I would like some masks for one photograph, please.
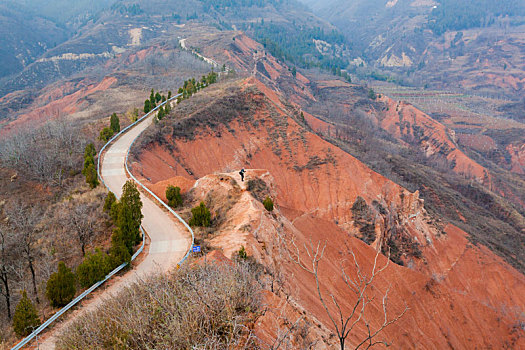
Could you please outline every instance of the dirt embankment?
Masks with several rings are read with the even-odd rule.
[[[380,122],[381,127],[397,138],[409,143],[414,143],[419,145],[427,157],[436,155],[445,158],[453,171],[468,178],[473,178],[482,183],[490,188],[491,184],[491,179],[488,170],[470,158],[458,148],[456,144],[454,131],[448,129],[442,124],[436,121],[410,104],[403,102],[397,102],[385,96],[381,100],[389,106],[384,114],[385,118]]]
[[[525,144],[519,145],[515,145],[509,144],[506,149],[511,156],[511,159],[512,171],[516,173],[521,175],[525,174]]]
[[[106,77],[99,82],[91,83],[79,82],[80,87],[69,82],[38,97],[35,103],[41,106],[21,115],[14,121],[8,124],[0,130],[0,135],[9,133],[12,130],[16,130],[23,127],[29,123],[33,126],[41,124],[49,120],[58,118],[76,112],[79,106],[84,99],[98,92],[104,91],[108,89],[117,82],[117,78],[113,77]]]
[[[407,267],[391,264],[378,280],[373,293],[383,293],[390,287],[390,304],[393,316],[407,305],[410,309],[400,322],[386,329],[384,338],[394,341],[394,348],[517,348],[525,346],[523,331],[519,325],[521,314],[525,308],[525,278],[483,246],[473,246],[467,241],[465,233],[453,226],[440,227],[435,225],[424,209],[422,201],[418,197],[371,170],[356,159],[311,132],[296,110],[288,108],[277,93],[270,91],[253,79],[207,92],[208,97],[198,95],[178,106],[173,115],[148,132],[141,146],[147,146],[133,165],[134,171],[149,180],[161,195],[167,182],[189,187],[196,180],[191,190],[194,200],[206,200],[220,221],[210,242],[230,257],[243,245],[247,248],[248,254],[267,267],[280,272],[285,292],[277,292],[267,297],[277,306],[289,296],[286,313],[293,323],[304,310],[308,327],[319,329],[315,336],[331,345],[336,340],[326,335],[331,324],[317,297],[313,277],[291,262],[285,251],[294,236],[298,247],[311,243],[326,242],[325,256],[320,266],[322,292],[333,294],[345,312],[351,308],[352,301],[340,274],[341,263],[347,264],[352,249],[366,270],[370,269],[377,248],[383,243],[386,225],[376,221],[376,235],[370,246],[353,237],[359,235],[352,209],[358,195],[380,212],[395,214],[392,218],[421,250],[419,256],[404,254],[403,261]],[[266,212],[260,203],[245,188],[236,175],[239,168],[263,170],[248,170],[247,179],[262,179],[277,204],[275,215]],[[270,338],[278,332],[278,322],[269,318],[261,320],[260,330]],[[382,313],[378,299],[370,305],[368,316],[375,327],[381,322]],[[364,327],[361,323],[348,341],[354,345],[364,334]],[[335,311],[335,305],[329,304],[330,311]]]

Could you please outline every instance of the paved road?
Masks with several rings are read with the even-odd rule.
[[[185,255],[191,244],[190,234],[184,226],[173,218],[172,214],[160,208],[155,202],[141,194],[143,205],[142,211],[144,216],[143,225],[150,239],[149,251],[140,264],[123,276],[119,277],[105,290],[91,301],[84,302],[82,308],[69,315],[66,320],[56,326],[46,337],[40,345],[40,349],[53,349],[57,335],[76,318],[85,312],[93,310],[107,297],[116,293],[124,287],[134,281],[140,276],[146,276],[158,272],[165,272],[174,267]],[[101,175],[110,190],[120,197],[124,183],[128,180],[124,166],[127,150],[131,147],[133,140],[151,124],[153,117],[149,117],[124,134],[108,148],[102,160]]]

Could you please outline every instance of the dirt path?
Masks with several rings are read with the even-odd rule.
[[[57,336],[78,317],[87,312],[95,310],[97,306],[101,304],[105,298],[115,294],[140,277],[150,275],[156,272],[165,272],[172,268],[184,257],[190,246],[190,234],[184,226],[173,218],[171,214],[163,210],[152,200],[141,194],[143,205],[142,211],[144,216],[142,224],[150,239],[149,252],[141,262],[130,271],[115,280],[104,290],[97,293],[96,297],[83,303],[81,308],[71,313],[61,323],[57,323],[40,343],[40,349],[54,349]],[[135,138],[147,128],[152,123],[152,117],[149,117],[124,134],[108,148],[101,162],[101,175],[110,190],[120,197],[124,183],[128,180],[124,165],[127,151],[131,146]]]

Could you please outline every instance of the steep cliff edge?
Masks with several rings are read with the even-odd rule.
[[[312,132],[299,110],[285,104],[278,95],[253,78],[220,84],[183,102],[175,108],[173,113],[147,132],[134,150],[133,171],[154,184],[161,195],[167,183],[183,183],[194,201],[205,200],[218,219],[209,242],[230,257],[242,246],[246,246],[247,253],[283,279],[282,285],[290,297],[287,304],[299,314],[304,310],[311,326],[320,321],[324,330],[330,329],[330,322],[317,297],[313,278],[289,260],[283,252],[283,244],[293,236],[298,246],[325,241],[327,245],[320,272],[323,287],[341,301],[347,311],[352,301],[346,299],[344,282],[339,278],[341,263],[348,260],[350,249],[367,268],[372,263],[376,249],[397,250],[397,262],[405,267],[391,263],[386,272],[377,281],[377,289],[383,292],[390,287],[393,313],[398,312],[406,303],[411,310],[400,321],[385,330],[385,337],[394,341],[395,348],[435,348],[516,347],[525,346],[520,316],[524,309],[525,278],[483,246],[475,246],[469,243],[464,232],[451,225],[444,226],[428,215],[417,193],[411,193],[370,169],[358,160]],[[277,205],[275,214],[267,213],[258,199],[247,190],[236,174],[240,168],[248,169],[247,180],[261,180]],[[381,321],[380,304],[374,303],[369,316],[375,324]],[[362,324],[349,343],[354,343],[366,332]],[[371,215],[361,221],[359,207]],[[374,227],[371,231],[362,230],[363,222]],[[272,333],[268,325],[261,325],[264,332]],[[285,294],[276,293],[274,297],[286,299]],[[328,337],[325,342],[332,345],[335,340]]]

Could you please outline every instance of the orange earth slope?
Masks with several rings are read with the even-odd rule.
[[[352,249],[365,265],[369,266],[375,254],[374,246],[379,243],[379,237],[371,247],[352,237],[355,233],[351,208],[357,197],[361,196],[369,203],[375,200],[398,209],[399,219],[422,250],[421,258],[406,257],[407,268],[393,264],[377,281],[377,291],[384,291],[390,287],[392,311],[399,311],[406,304],[411,309],[400,322],[386,329],[385,338],[393,340],[395,348],[462,348],[525,348],[524,333],[520,322],[525,308],[525,277],[484,247],[471,245],[462,231],[450,225],[441,231],[432,223],[416,193],[411,193],[373,171],[353,157],[311,132],[294,111],[286,107],[278,94],[253,78],[241,82],[235,91],[229,94],[239,94],[252,108],[249,113],[239,112],[238,117],[215,125],[213,129],[203,125],[194,129],[190,137],[180,137],[166,132],[161,142],[152,142],[140,155],[133,169],[153,183],[158,183],[156,190],[162,193],[162,182],[179,176],[195,182],[194,190],[205,186],[201,192],[203,196],[212,189],[225,187],[223,183],[201,179],[215,173],[229,173],[242,168],[267,170],[271,180],[265,179],[270,185],[279,209],[276,217],[267,216],[257,200],[252,204],[260,209],[260,223],[251,225],[267,229],[257,231],[257,241],[234,225],[223,227],[216,243],[230,256],[241,239],[249,241],[248,251],[267,265],[278,265],[286,277],[294,300],[313,320],[318,320],[326,328],[331,329],[329,321],[317,298],[312,277],[285,258],[278,258],[277,247],[271,245],[278,232],[296,237],[299,246],[309,242],[326,242],[327,250],[321,268],[323,290],[335,294],[347,311],[351,304],[339,273],[341,261],[348,259],[348,249]],[[218,96],[183,118],[198,120],[213,112]],[[369,316],[374,324],[381,322],[381,310],[377,303],[371,306]],[[364,332],[362,324],[349,341],[354,345]],[[237,207],[236,217],[243,216],[243,211]],[[175,120],[168,128],[178,128]],[[273,255],[273,263],[266,260]]]

